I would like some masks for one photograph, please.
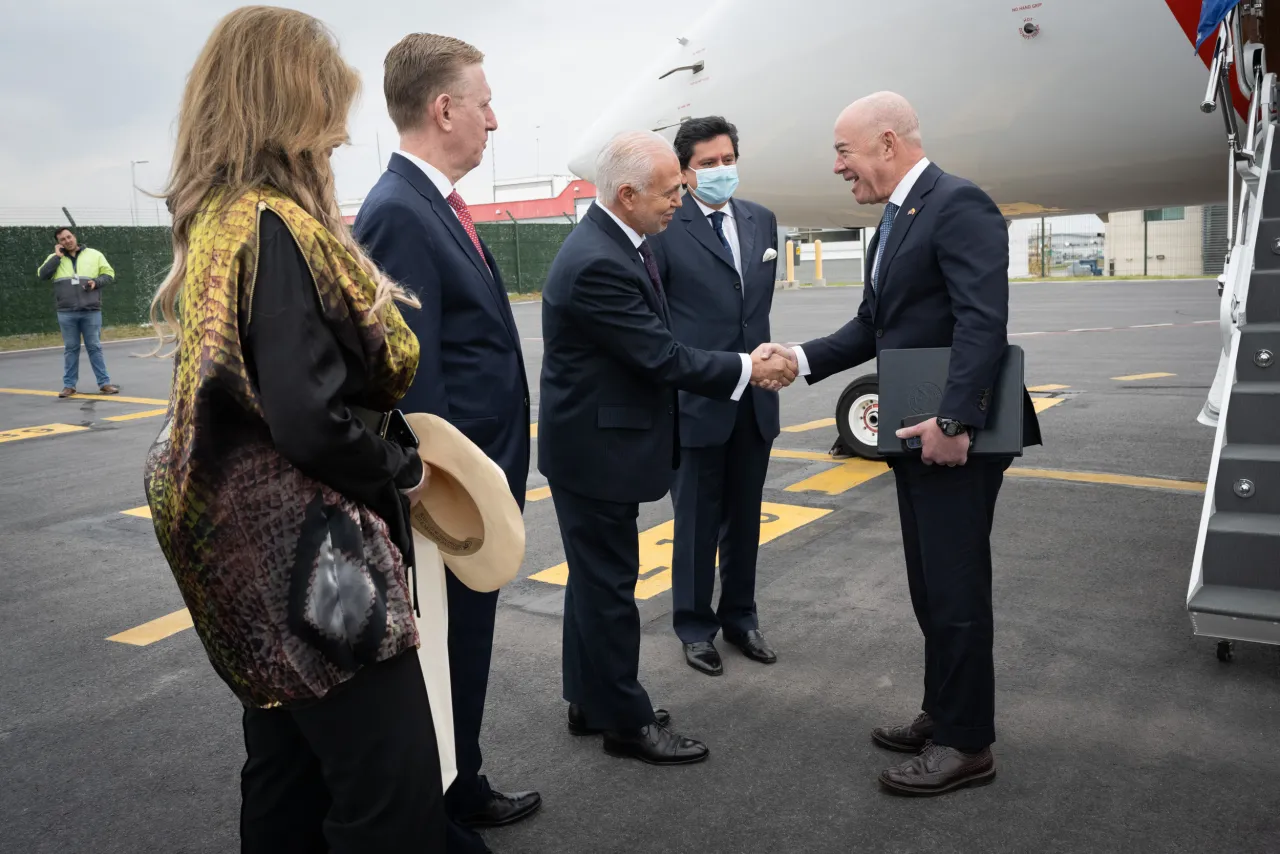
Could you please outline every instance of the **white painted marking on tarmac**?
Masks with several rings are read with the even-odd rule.
[[[1173,323],[1162,323],[1158,324],[1153,324],[1137,325],[1128,328],[1138,329],[1166,327],[1173,326]]]
[[[1067,331],[1074,333],[1100,331],[1113,331],[1116,327],[1101,327],[1097,328],[1086,328],[1072,329]]]

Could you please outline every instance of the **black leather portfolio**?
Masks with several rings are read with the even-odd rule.
[[[919,454],[919,448],[909,448],[906,441],[896,436],[896,430],[936,416],[947,383],[950,348],[883,350],[878,356],[878,451],[885,456],[901,456]],[[969,451],[972,456],[1023,456],[1023,430],[1024,352],[1018,345],[1007,345],[989,402],[985,426],[976,432]]]

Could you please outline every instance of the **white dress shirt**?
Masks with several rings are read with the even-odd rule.
[[[927,157],[922,157],[904,176],[900,181],[890,197],[889,202],[901,208],[917,180],[930,163]],[[806,357],[801,346],[792,348],[796,356],[800,376],[806,376],[811,372]],[[882,242],[878,242],[876,256],[878,260],[884,247]],[[896,223],[896,213],[894,219]]]
[[[732,204],[727,204],[719,211],[725,215],[721,225],[730,247],[735,268],[740,278],[742,277],[741,249],[735,217]],[[689,193],[714,230],[714,226],[710,221],[711,214],[716,212],[713,208],[709,207],[692,193]],[[745,299],[745,284],[741,293]]]
[[[404,150],[397,150],[396,153],[407,159],[421,170],[437,189],[446,202],[455,189],[455,185],[449,181],[443,172],[424,160]],[[457,218],[457,211],[453,209],[452,205],[448,205]]]
[[[598,199],[592,203],[600,208],[617,223],[636,248],[639,256],[639,248],[645,238],[633,229],[606,206],[600,203]],[[752,366],[750,354],[741,353],[742,365],[742,372],[737,386],[731,396],[731,400],[738,401],[751,378]]]

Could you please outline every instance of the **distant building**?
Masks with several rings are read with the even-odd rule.
[[[562,176],[544,176],[538,177],[503,180],[494,185],[495,202],[468,205],[475,223],[495,222],[510,222],[512,218],[521,223],[576,223],[596,196],[596,188],[589,182]],[[353,222],[364,199],[357,199],[340,203],[344,220],[349,224]]]

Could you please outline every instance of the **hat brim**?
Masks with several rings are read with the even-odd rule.
[[[494,592],[516,577],[525,554],[525,531],[523,517],[502,469],[451,423],[430,413],[409,413],[404,416],[419,439],[418,455],[431,470],[427,491],[411,510],[411,525],[419,533],[436,544],[446,565],[466,587],[481,592]]]

